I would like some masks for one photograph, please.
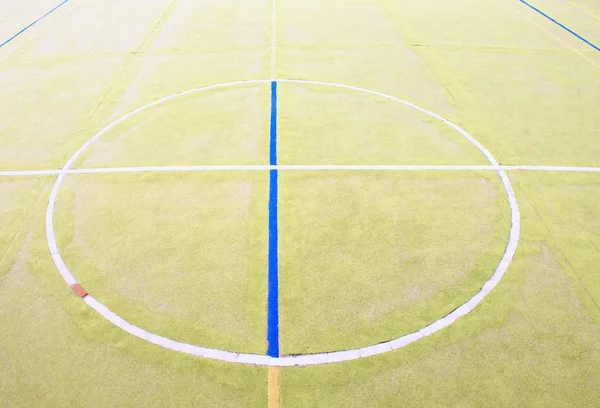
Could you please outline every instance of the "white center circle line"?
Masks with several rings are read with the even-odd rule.
[[[511,183],[504,169],[487,149],[465,130],[446,119],[428,110],[398,98],[375,91],[347,85],[316,81],[284,79],[268,79],[231,82],[193,89],[162,98],[130,112],[101,130],[76,151],[59,172],[50,194],[46,214],[46,234],[50,253],[57,269],[68,285],[78,285],[76,280],[61,256],[56,239],[54,228],[54,212],[59,190],[66,176],[72,174],[109,173],[150,171],[270,170],[272,166],[251,165],[229,166],[183,166],[139,167],[106,169],[70,169],[84,151],[99,138],[119,124],[145,110],[170,100],[186,95],[207,90],[253,84],[264,84],[273,81],[285,83],[310,84],[339,88],[376,95],[402,104],[438,120],[457,131],[476,147],[491,164],[486,166],[468,166],[388,165],[277,165],[276,169],[297,170],[469,170],[493,170],[497,172],[505,190],[510,208],[511,222],[508,242],[502,257],[491,277],[473,297],[450,313],[417,331],[386,342],[361,348],[325,353],[270,357],[258,354],[238,353],[193,345],[172,340],[144,330],[122,319],[96,299],[89,295],[83,297],[84,301],[106,319],[130,334],[168,349],[200,357],[247,364],[274,366],[292,366],[322,364],[345,361],[374,355],[401,348],[413,342],[437,332],[471,311],[482,301],[501,280],[514,256],[518,244],[520,232],[520,213]]]

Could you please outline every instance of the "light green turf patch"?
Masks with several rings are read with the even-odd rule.
[[[439,70],[444,81],[450,83],[453,94],[466,111],[472,123],[468,128],[478,128],[478,138],[503,164],[531,164],[599,166],[600,152],[597,141],[600,121],[595,109],[600,103],[600,83],[596,80],[599,70],[574,52],[559,52],[514,50],[486,50],[476,49],[444,50],[429,49],[422,52],[432,66]]]
[[[56,0],[30,0],[22,2],[4,2],[0,3],[0,44],[12,37],[24,28],[40,17],[45,14],[58,4]]]
[[[2,350],[0,407],[62,407],[67,406],[106,407],[110,406],[131,407],[137,406],[154,407],[176,406],[181,407],[215,406],[224,407],[257,407],[266,405],[266,370],[262,368],[222,363],[195,358],[164,349],[134,337],[109,323],[73,294],[55,270],[47,248],[43,226],[45,205],[38,205],[35,215],[36,229],[28,229],[27,240],[18,253],[17,260],[7,267],[1,266],[3,277],[0,281],[0,346]]]
[[[277,4],[278,10],[278,32],[281,44],[285,46],[325,46],[329,48],[358,47],[366,48],[393,45],[396,41],[394,27],[390,22],[385,20],[385,13],[376,1],[341,1],[337,0],[324,2],[317,0],[306,0],[302,2],[282,2]],[[340,18],[343,14],[344,18]]]
[[[282,83],[279,87],[278,104],[279,163],[285,164],[485,164],[486,160],[480,152],[458,132],[436,119],[409,107],[382,97],[355,91],[311,84]]]
[[[110,115],[110,119],[115,120],[135,109],[166,96],[187,90],[222,83],[253,79],[269,79],[268,62],[268,55],[262,50],[236,50],[231,52],[207,53],[164,53],[140,55],[133,59],[129,67],[107,96],[103,104],[99,108],[99,112],[106,115]],[[111,121],[103,121],[97,130],[107,125]],[[227,108],[223,107],[219,114],[227,113]],[[235,118],[240,113],[243,117],[244,112],[235,112]],[[232,101],[226,99],[225,104]],[[211,110],[216,109],[212,105]]]
[[[104,124],[107,116],[97,114],[105,99],[128,66],[133,55],[139,52],[170,0],[159,0],[141,7],[139,2],[102,4],[90,2],[69,2],[40,22],[0,51],[0,146],[0,169],[28,169],[57,168],[95,132],[97,121]],[[32,7],[41,0],[21,2]],[[108,18],[111,22],[109,30],[105,25]]]
[[[30,216],[31,212],[38,201],[43,201],[42,196],[45,186],[50,180],[45,177],[35,178],[0,178],[0,267],[13,264],[15,255],[25,239],[26,233],[31,224]],[[4,272],[0,268],[0,278]]]
[[[319,8],[319,16],[314,18],[314,9],[282,5],[282,21],[298,30],[321,32],[325,25],[335,28],[335,35],[327,31],[320,42],[314,39],[301,44],[293,39],[300,36],[282,27],[278,37],[282,43],[277,71],[280,76],[330,81],[368,87],[404,98],[444,114],[471,133],[504,164],[600,165],[597,143],[598,116],[593,108],[600,104],[598,82],[598,53],[562,29],[518,2],[460,0],[409,2],[385,0],[378,2],[388,13],[365,12],[373,28],[359,40],[355,13],[368,9],[370,5],[342,2],[332,2]],[[380,39],[391,21],[395,28],[396,42]],[[349,111],[343,118],[357,118],[361,112]],[[339,19],[339,9],[344,9],[349,16]],[[583,53],[583,57],[572,51],[572,47]],[[404,152],[391,149],[399,156]],[[336,107],[343,102],[337,99]]]
[[[442,173],[326,173],[284,173],[280,175],[280,199],[279,203],[281,344],[284,354],[309,353],[357,348],[396,338],[417,330],[442,317],[474,295],[493,273],[507,243],[509,210],[501,185],[494,174]]]
[[[96,58],[92,61],[72,60],[45,62],[23,59],[13,62],[1,61],[0,72],[0,143],[3,147],[0,151],[0,168],[4,170],[56,168],[65,162],[67,158],[85,142],[86,124],[93,113],[111,79],[110,73],[122,62],[121,57]]]
[[[402,46],[402,38],[396,46],[357,48],[344,47],[335,49],[322,45],[315,45],[308,48],[285,46],[278,50],[277,76],[281,78],[295,78],[338,83],[365,88],[398,97],[428,109],[452,121],[457,120],[457,106],[450,95],[416,50]],[[353,115],[361,112],[352,112]]]
[[[68,4],[33,29],[31,39],[25,41],[25,37],[0,52],[0,142],[0,170],[58,168],[91,136],[117,118],[156,99],[192,88],[245,79],[267,79],[269,75],[269,40],[263,37],[271,31],[264,28],[264,19],[271,14],[266,3],[264,8],[257,7],[251,17],[248,11],[257,4],[244,5],[237,1],[202,3],[203,20],[197,18],[198,7],[184,2],[161,0],[148,4],[137,1],[126,3],[96,4],[87,2]],[[253,107],[245,105],[237,111],[221,106],[212,117],[215,107],[205,108],[204,125],[222,120],[235,123],[228,129],[251,129],[262,116]],[[226,30],[218,37],[206,33],[215,24],[222,27],[223,23],[214,19],[228,14],[247,21],[237,30]],[[193,24],[196,37],[192,39],[187,29],[182,33],[182,18],[188,28]],[[169,117],[167,121],[181,129],[180,117]],[[224,105],[237,99],[232,97],[214,101]],[[264,103],[256,104],[268,112],[268,95]],[[202,32],[197,27],[207,21],[211,23]],[[165,138],[178,139],[176,134],[160,135]],[[198,53],[199,45],[212,52]],[[110,29],[105,28],[107,19],[111,21]],[[246,41],[245,45],[235,46],[242,39]],[[249,28],[253,35],[243,35]],[[245,154],[252,155],[251,146]],[[203,112],[195,112],[201,118]],[[251,137],[242,131],[240,135]]]
[[[560,206],[564,198],[559,195],[531,198],[530,186],[540,181],[543,185],[542,190],[555,190],[542,181],[545,175],[527,180],[518,174],[519,185],[516,190],[521,205],[523,230],[516,258],[498,287],[472,312],[440,332],[400,350],[352,362],[305,368],[285,368],[282,372],[282,404],[287,407],[380,407],[384,406],[495,407],[519,406],[536,407],[594,407],[600,396],[598,387],[600,356],[598,344],[600,313],[588,307],[589,296],[574,277],[562,251],[570,257],[574,254],[566,245],[570,237],[553,235],[549,228],[558,228],[571,220],[581,227],[584,235],[592,231],[595,214],[580,212],[574,216],[564,209],[558,218],[548,218],[537,210],[546,198],[551,198],[551,206]],[[578,183],[573,175],[571,183],[595,197],[592,179]],[[588,263],[585,268],[591,274],[595,266]],[[593,250],[587,249],[587,257]]]
[[[268,183],[266,173],[181,173],[177,174],[139,174],[68,177],[59,197],[55,222],[59,245],[66,263],[76,277],[90,293],[123,318],[145,329],[173,339],[203,346],[241,352],[263,353],[265,349],[267,233]]]
[[[268,84],[263,84],[205,91],[183,96],[148,109],[121,123],[100,138],[86,153],[82,166],[86,167],[117,166],[217,164],[264,164],[268,158],[268,129],[270,97]]]
[[[530,4],[534,6],[566,26],[592,43],[597,45],[600,44],[600,5],[596,2],[592,2],[588,0],[560,1],[531,0]],[[589,47],[581,41],[581,47]],[[590,47],[590,50],[594,49]]]
[[[514,49],[545,49],[566,50],[566,46],[527,19],[532,17],[545,28],[549,28],[563,37],[567,44],[578,46],[578,41],[562,33],[560,29],[549,22],[545,24],[544,18],[518,1],[510,2],[499,0],[449,0],[441,3],[434,0],[412,1],[407,4],[396,0],[380,0],[379,3],[388,11],[406,39],[411,39],[414,44],[426,48],[435,48],[458,49],[463,48]],[[472,60],[465,60],[464,64],[477,63]],[[444,71],[434,68],[437,73]]]
[[[600,260],[600,174],[538,173],[528,173],[514,172],[511,176],[522,191],[522,198],[532,205],[543,223],[536,231],[539,239],[543,239],[556,248],[557,255],[565,265],[565,270],[572,280],[572,284],[582,288],[582,298],[585,304],[597,312],[600,307],[600,278],[597,273]]]
[[[39,34],[34,36],[31,41],[24,43],[22,49],[16,52],[15,58],[20,54],[38,63],[52,61],[56,64],[73,59],[82,59],[91,66],[92,59],[99,56],[113,55],[125,56],[141,51],[140,47],[151,39],[162,17],[168,17],[170,0],[156,0],[141,7],[142,3],[135,1],[124,3],[107,3],[103,4],[86,1],[74,2],[70,1],[37,25],[35,29]],[[109,30],[106,23],[109,18],[111,22]],[[77,89],[80,93],[85,93],[85,89]],[[117,76],[125,66],[121,66]]]
[[[149,52],[164,53],[206,53],[210,52],[219,53],[238,50],[264,50],[270,42],[271,30],[271,0],[254,0],[250,2],[242,0],[205,1],[204,2],[182,1],[178,3],[169,19],[164,25],[156,39],[148,48]]]

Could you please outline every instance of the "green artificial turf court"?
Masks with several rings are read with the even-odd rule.
[[[416,331],[466,302],[484,284],[503,254],[509,223],[500,184],[486,174],[442,174],[420,173],[407,175],[399,173],[332,174],[320,172],[315,175],[285,174],[281,177],[280,208],[280,228],[287,233],[281,237],[280,265],[281,344],[285,353],[297,354],[358,348],[368,344],[375,344]]]
[[[594,0],[242,0],[65,1],[27,0],[0,4],[0,390],[0,407],[511,407],[596,407],[600,403],[600,321],[600,114],[600,4]],[[86,291],[80,298],[69,286],[76,282]]]
[[[73,270],[81,284],[127,320],[134,321],[161,334],[195,344],[241,351],[259,353],[264,349],[264,333],[266,281],[262,272],[266,267],[265,248],[266,233],[262,227],[267,221],[267,193],[265,174],[255,172],[250,174],[234,173],[190,174],[130,175],[75,176],[67,181],[57,211],[58,241],[68,265],[74,265]]]

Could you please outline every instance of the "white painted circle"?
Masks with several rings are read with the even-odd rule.
[[[480,150],[497,172],[506,191],[511,213],[511,225],[509,239],[504,253],[492,276],[472,298],[447,315],[419,330],[387,342],[361,348],[334,352],[276,357],[270,357],[265,355],[238,353],[209,348],[178,342],[146,331],[122,319],[90,295],[83,299],[86,303],[104,317],[125,331],[135,336],[168,349],[200,357],[238,363],[271,366],[302,366],[346,361],[379,354],[398,349],[434,333],[451,324],[459,318],[473,310],[491,291],[501,280],[514,256],[518,244],[520,232],[520,212],[511,183],[505,171],[489,151],[471,135],[459,126],[428,110],[398,98],[378,92],[353,86],[317,81],[282,79],[272,80],[253,80],[232,82],[193,89],[162,98],[130,112],[101,130],[76,151],[60,171],[50,194],[46,215],[46,232],[49,249],[56,267],[68,286],[77,282],[61,257],[56,241],[53,221],[55,204],[59,190],[72,165],[83,152],[100,137],[122,122],[147,109],[176,98],[198,92],[241,85],[276,82],[320,85],[345,89],[376,95],[409,107],[436,119],[452,128],[462,135]]]

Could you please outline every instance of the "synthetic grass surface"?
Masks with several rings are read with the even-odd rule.
[[[407,348],[368,359],[340,364],[315,367],[282,369],[282,405],[290,407],[337,407],[426,406],[497,407],[516,406],[539,407],[594,407],[600,395],[596,385],[600,378],[596,368],[600,361],[598,316],[600,312],[596,304],[600,294],[597,288],[577,278],[595,270],[594,250],[582,250],[597,243],[598,195],[598,176],[535,174],[512,174],[517,184],[516,192],[520,199],[523,222],[523,231],[517,257],[501,284],[478,309],[446,329]],[[549,212],[548,207],[567,206],[579,208],[574,211]],[[576,196],[564,197],[564,189],[576,190],[582,193]],[[564,228],[557,236],[550,232]]]
[[[22,227],[0,264],[0,320],[2,324],[0,335],[2,369],[0,371],[0,406],[79,406],[83,407],[130,406],[266,406],[266,369],[255,367],[226,364],[177,355],[130,336],[108,322],[75,297],[67,286],[57,276],[52,261],[49,257],[43,224],[46,200],[42,199],[32,209],[29,217],[20,217]],[[23,186],[20,190],[15,189],[14,195],[26,193],[32,182],[46,184],[48,178],[22,180]],[[25,208],[30,202],[20,195],[21,201],[12,202],[11,209]],[[3,180],[2,191],[7,191]]]
[[[455,130],[441,121],[416,109],[378,95],[324,85],[297,83],[280,83],[278,94],[278,155],[280,164],[465,164],[490,164],[475,146]]]
[[[4,42],[16,34],[37,19],[49,11],[62,1],[52,0],[32,0],[25,2],[3,2],[0,5],[0,43]]]
[[[367,88],[393,95],[438,113],[469,131],[504,164],[600,165],[598,142],[600,91],[598,53],[518,1],[309,0],[276,2],[274,77],[328,81]],[[282,407],[459,406],[593,407],[597,405],[599,350],[598,209],[600,180],[597,175],[510,172],[522,213],[522,235],[516,258],[499,285],[480,306],[448,328],[399,351],[343,364],[281,370]],[[0,51],[0,170],[56,168],[96,132],[128,112],[164,96],[214,83],[270,78],[271,0],[109,2],[75,1]],[[266,235],[266,185],[261,174],[241,175],[153,175],[69,176],[59,198],[56,223],[64,246],[76,244],[68,253],[75,275],[130,319],[216,344],[264,351],[265,272],[262,243],[244,246],[249,235]],[[283,346],[293,353],[307,344],[344,346],[388,338],[397,328],[393,312],[370,321],[345,317],[346,309],[359,317],[367,307],[395,304],[394,285],[370,279],[364,264],[370,261],[395,284],[409,284],[393,274],[387,259],[398,246],[409,253],[426,246],[420,262],[440,268],[403,268],[425,284],[439,269],[446,282],[463,268],[474,276],[464,286],[454,285],[453,299],[469,294],[501,253],[508,207],[493,174],[389,174],[386,181],[365,173],[362,181],[339,174],[285,174],[281,176],[282,223],[292,235],[282,235],[282,270],[303,271],[282,281],[282,305]],[[108,323],[73,295],[54,268],[44,238],[44,211],[51,177],[1,180],[0,280],[0,406],[266,406],[267,369],[204,361],[164,350],[133,337]],[[476,150],[446,129],[386,101],[308,87],[281,86],[280,158],[300,164],[328,161],[339,163],[484,163]],[[109,133],[83,157],[77,166],[228,163],[233,159],[255,164],[267,159],[268,91],[248,88],[208,94],[166,106],[122,126],[128,134]],[[596,6],[590,1],[533,3],[592,40],[597,31]],[[422,231],[423,242],[403,241],[395,233],[400,226]],[[174,287],[159,263],[169,260],[168,272],[186,271]],[[454,305],[438,299],[421,306],[432,313]],[[373,236],[393,247],[370,248],[361,238]],[[186,335],[184,317],[193,316],[199,330]],[[20,26],[23,14],[11,6],[9,20]],[[201,245],[210,249],[197,276]],[[234,195],[249,184],[256,198]],[[236,273],[216,275],[213,271],[240,265]],[[380,195],[363,201],[353,189]],[[345,334],[333,336],[340,320],[347,323]],[[346,251],[330,258],[333,241]],[[350,260],[365,273],[341,267]],[[328,277],[315,265],[332,264]],[[247,343],[234,336],[241,330],[250,336]],[[37,0],[26,15],[39,16]],[[408,328],[421,314],[400,322]],[[208,224],[190,223],[190,218],[208,219]],[[454,263],[441,261],[446,252]],[[352,281],[352,291],[341,285]]]
[[[266,248],[267,202],[267,175],[258,173],[199,173],[193,174],[165,174],[78,176],[67,179],[56,209],[56,227],[58,243],[66,263],[76,277],[89,292],[123,318],[150,331],[181,341],[208,347],[261,354],[265,351]]]
[[[314,174],[284,173],[280,175],[280,277],[281,343],[284,354],[299,354],[342,350],[376,344],[414,332],[449,313],[472,297],[491,276],[503,253],[508,236],[510,212],[499,181],[493,173],[483,174],[464,173],[340,172],[334,173],[321,172]]]
[[[117,167],[155,165],[201,165],[264,164],[268,154],[268,140],[266,136],[269,126],[269,84],[258,84],[215,89],[186,95],[149,108],[128,119],[111,129],[93,144],[80,162],[82,167]]]

